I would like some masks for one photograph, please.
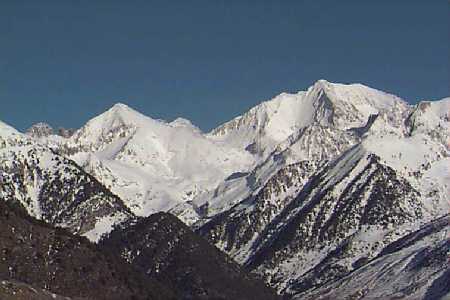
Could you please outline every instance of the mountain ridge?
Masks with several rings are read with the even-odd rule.
[[[84,172],[123,201],[131,215],[122,219],[96,219],[102,231],[90,239],[102,243],[115,228],[123,226],[121,234],[133,229],[125,224],[134,216],[147,217],[157,212],[170,212],[249,271],[263,277],[268,284],[286,297],[308,297],[329,283],[371,272],[370,262],[380,256],[380,262],[403,259],[401,254],[389,258],[382,250],[450,211],[447,197],[449,190],[450,135],[449,130],[450,98],[432,102],[424,101],[412,106],[396,96],[359,84],[343,85],[320,80],[306,90],[293,94],[283,93],[252,108],[243,114],[207,133],[202,132],[188,120],[180,118],[170,122],[149,118],[123,104],[117,104],[104,113],[92,119],[68,138],[34,138],[23,135],[4,125],[3,147],[0,151],[4,158],[20,162],[14,167],[4,168],[6,180],[19,187],[23,185],[23,201],[36,190],[36,175],[30,175],[27,156],[34,157],[35,165],[43,165],[39,157],[60,156],[64,164],[55,164],[56,175],[63,167],[71,169],[64,159],[69,159]],[[51,172],[52,164],[45,164],[42,172]],[[392,287],[393,296],[401,292]],[[76,221],[80,215],[70,214]],[[419,269],[416,274],[426,274]]]

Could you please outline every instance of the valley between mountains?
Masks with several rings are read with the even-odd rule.
[[[450,127],[450,98],[411,104],[396,96],[359,84],[340,84],[319,80],[307,89],[293,94],[282,93],[205,134],[187,119],[179,118],[170,122],[150,118],[123,104],[118,103],[77,130],[55,129],[44,123],[35,124],[25,134],[0,121],[0,299],[450,299]]]

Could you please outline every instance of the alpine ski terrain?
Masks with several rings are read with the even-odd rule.
[[[450,98],[422,102],[412,105],[398,97],[360,84],[340,84],[319,80],[306,90],[291,94],[283,93],[252,108],[247,112],[206,133],[185,119],[179,118],[170,122],[150,118],[123,104],[117,104],[76,130],[60,128],[56,130],[46,123],[35,124],[24,134],[0,122],[0,203],[4,211],[15,216],[20,210],[20,222],[27,222],[18,235],[9,230],[6,238],[14,240],[3,248],[0,294],[17,289],[27,294],[33,288],[44,300],[51,292],[58,296],[96,298],[96,294],[80,295],[70,287],[27,269],[12,274],[7,265],[15,257],[32,260],[38,252],[25,252],[17,256],[11,256],[12,247],[21,243],[20,239],[51,251],[53,246],[35,236],[35,231],[46,230],[64,241],[72,240],[107,260],[119,261],[116,273],[131,272],[137,279],[131,286],[118,275],[111,283],[119,287],[124,299],[141,299],[144,294],[161,299],[287,299],[449,299],[450,191]],[[37,258],[36,266],[48,266],[47,262],[65,258],[47,253]],[[109,282],[93,276],[91,287]],[[3,244],[5,231],[19,225],[2,226]],[[94,264],[94,271],[107,266]],[[24,262],[18,261],[14,267],[18,269]],[[76,249],[70,249],[70,255],[76,256]],[[66,273],[75,277],[82,273]]]

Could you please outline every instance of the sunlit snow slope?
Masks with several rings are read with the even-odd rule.
[[[218,144],[206,138],[200,131],[187,120],[178,119],[170,123],[149,118],[123,104],[117,104],[108,111],[91,120],[63,143],[56,147],[57,151],[73,159],[87,171],[120,196],[134,213],[145,216],[155,212],[168,210],[177,204],[191,199],[197,194],[218,184],[236,170],[247,169],[255,162],[252,156],[247,152]]]

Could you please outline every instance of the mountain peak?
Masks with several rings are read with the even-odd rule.
[[[32,137],[38,138],[45,137],[49,136],[54,134],[54,130],[49,124],[42,122],[38,122],[40,123],[33,124],[26,132],[26,134]]]
[[[105,126],[108,128],[115,125],[122,124],[137,126],[143,122],[154,121],[153,119],[145,115],[125,104],[120,102],[115,104],[108,110],[89,121],[88,124],[92,122],[95,123],[103,123],[102,125],[103,129]]]
[[[109,109],[112,110],[130,110],[131,108],[127,105],[123,103],[119,102],[115,104]]]
[[[174,127],[180,127],[189,128],[196,132],[200,132],[202,131],[189,120],[184,118],[179,117],[177,118],[171,122],[169,124]]]
[[[336,83],[332,83],[322,79],[314,83],[314,85],[309,88],[307,92],[313,100],[321,98],[326,99],[335,105],[342,107],[349,106],[350,105],[354,107],[365,116],[369,110],[371,115],[383,110],[389,110],[396,106],[401,106],[406,107],[407,103],[397,96],[384,92],[359,83],[346,84]]]
[[[310,91],[322,91],[326,93],[327,92],[334,88],[334,87],[339,85],[340,84],[333,83],[328,81],[324,79],[319,79],[307,90]]]
[[[76,144],[96,144],[102,141],[111,141],[113,136],[122,135],[131,130],[132,132],[135,128],[144,127],[148,127],[149,124],[155,124],[159,122],[152,119],[131,108],[125,104],[121,103],[117,103],[106,111],[88,121],[85,125],[74,133],[71,137],[72,141]]]
[[[142,117],[144,115],[126,104],[119,102],[115,104],[109,109],[99,116],[105,115],[114,114],[120,115],[126,119],[130,117],[135,116],[137,115]]]
[[[325,87],[331,85],[329,84],[333,84],[332,83],[324,79],[320,79],[316,81],[313,86],[321,87]]]

